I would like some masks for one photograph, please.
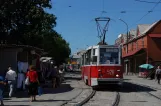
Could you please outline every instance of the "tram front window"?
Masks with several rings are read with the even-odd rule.
[[[116,48],[100,48],[100,64],[119,64],[119,50]]]

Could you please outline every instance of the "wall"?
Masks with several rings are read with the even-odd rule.
[[[156,27],[155,27],[151,30],[149,34],[158,34],[158,38],[153,38],[149,36],[148,37],[148,54],[152,59],[156,61],[161,60],[161,54],[160,56],[161,52],[161,47],[160,49],[161,45],[161,37],[160,39],[161,35],[161,22],[157,24]]]
[[[15,49],[0,49],[0,74],[3,74],[6,70],[7,72],[7,69],[10,65],[12,68],[13,69],[16,71],[17,69],[17,50]]]
[[[143,36],[139,38],[132,41],[128,43],[128,53],[137,51],[138,50],[142,48],[147,48],[147,36]],[[122,56],[126,55],[127,54],[126,51],[127,46],[125,44],[122,49]]]

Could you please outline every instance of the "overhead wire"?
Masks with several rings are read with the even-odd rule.
[[[161,0],[160,0],[157,2],[156,3],[153,7],[154,8],[149,9],[151,10],[149,11],[138,20],[134,23],[136,24],[149,14],[152,13],[159,3],[161,3]],[[131,27],[133,26],[132,24]]]
[[[135,1],[147,3],[157,3],[159,2],[152,2],[140,0],[135,0]],[[161,3],[160,1],[159,4],[160,3]]]

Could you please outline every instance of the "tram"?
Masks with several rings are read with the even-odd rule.
[[[83,53],[81,61],[81,68],[82,78],[86,84],[93,87],[97,87],[102,85],[113,84],[122,85],[123,81],[123,72],[121,62],[121,51],[120,47],[112,45],[113,46],[107,45],[98,45],[94,46],[88,47],[85,53]]]

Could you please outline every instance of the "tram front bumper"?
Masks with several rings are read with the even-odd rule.
[[[98,78],[97,80],[99,85],[100,83],[101,85],[104,84],[117,84],[121,85],[123,82],[123,78]]]

